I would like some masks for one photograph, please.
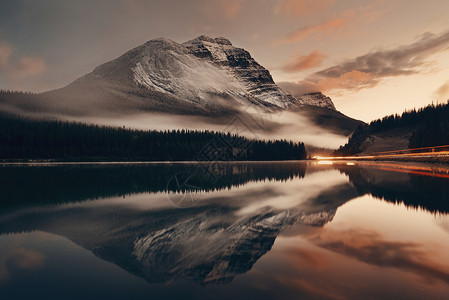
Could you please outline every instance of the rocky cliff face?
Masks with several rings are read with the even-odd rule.
[[[46,93],[49,98],[58,98],[58,103],[63,102],[80,110],[89,106],[89,110],[98,108],[105,111],[120,109],[171,113],[176,114],[211,115],[225,113],[243,109],[249,106],[265,113],[294,109],[301,105],[312,105],[335,109],[331,100],[320,93],[306,95],[296,98],[276,85],[269,71],[255,61],[247,51],[241,48],[234,47],[230,41],[224,38],[213,38],[205,36],[200,36],[182,44],[162,38],[152,40],[127,52],[121,56],[94,69],[94,71],[80,78],[64,88]]]
[[[21,223],[30,228],[64,236],[82,247],[91,251],[97,256],[151,282],[170,282],[176,280],[191,280],[203,285],[221,284],[231,282],[236,275],[248,272],[263,255],[270,251],[278,235],[286,228],[298,222],[306,225],[321,226],[332,220],[336,210],[310,213],[296,210],[281,210],[264,209],[237,218],[233,209],[216,207],[199,207],[186,210],[166,211],[138,211],[127,208],[119,211],[110,207],[102,209],[102,213],[98,213],[98,207],[70,206],[64,207],[54,207],[40,210],[38,214],[29,212],[17,217],[14,226],[20,227]],[[27,224],[27,218],[35,218],[36,224]],[[0,214],[0,224],[2,219]]]
[[[59,207],[52,206],[41,210],[37,213],[31,210],[15,216],[12,231],[39,230],[64,236],[82,247],[91,251],[97,256],[151,282],[170,282],[176,280],[192,280],[202,285],[221,284],[232,281],[236,275],[248,272],[258,260],[271,249],[278,235],[287,227],[297,222],[313,226],[322,226],[332,220],[336,210],[317,212],[306,212],[299,210],[275,210],[267,208],[239,217],[235,215],[235,210],[229,207],[197,207],[186,209],[151,211],[140,211],[128,208],[119,209],[112,207],[103,207],[100,214],[97,206],[68,205]],[[30,218],[34,218],[35,223],[26,222]],[[4,222],[0,215],[0,224]]]
[[[301,96],[297,96],[297,98],[301,104],[309,105],[321,107],[333,110],[337,110],[336,109],[330,97],[326,96],[320,92],[315,92],[317,93],[311,93],[305,94]]]
[[[258,104],[269,106],[273,105],[282,108],[286,108],[296,103],[296,98],[280,89],[274,82],[269,71],[256,62],[246,50],[234,47],[230,41],[224,38],[211,38],[204,35],[183,44],[197,57],[207,59],[216,64],[221,66],[239,80],[239,81],[248,93],[246,96],[249,101]]]
[[[137,261],[146,277],[154,281],[162,281],[189,278],[204,285],[217,284],[229,282],[238,274],[246,273],[260,257],[270,250],[277,236],[285,227],[294,223],[295,215],[287,211],[275,213],[268,211],[257,215],[247,216],[237,219],[223,219],[220,215],[199,214],[192,218],[185,219],[159,231],[149,233],[134,240],[132,258]]]

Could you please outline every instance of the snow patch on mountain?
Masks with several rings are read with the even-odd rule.
[[[140,87],[146,88],[151,91],[156,91],[175,96],[181,100],[208,106],[213,105],[216,100],[216,96],[226,99],[232,99],[243,105],[255,105],[267,111],[284,109],[297,103],[294,97],[280,89],[274,82],[269,72],[255,61],[248,52],[243,49],[234,47],[229,40],[222,38],[213,38],[201,36],[183,44],[178,44],[170,40],[158,39],[150,41],[140,47],[132,50],[133,55],[127,55],[127,59],[132,58],[131,67],[134,82]]]
[[[179,55],[179,53],[174,51],[160,51],[155,55],[145,55],[138,61],[132,69],[135,83],[146,88],[173,95],[185,100],[203,105],[212,104],[214,99],[211,95],[221,95],[225,93],[234,97],[234,99],[242,103],[244,102],[243,96],[246,93],[244,85],[240,82],[225,69],[218,68],[208,61],[203,61],[192,55]]]
[[[284,109],[297,103],[295,98],[278,87],[274,82],[269,71],[256,62],[246,50],[234,47],[230,41],[222,37],[216,38],[212,38],[205,36],[201,36],[182,44],[188,49],[197,57],[210,60],[215,64],[225,69],[241,82],[245,89],[247,98],[250,102],[264,106],[274,106],[278,108]]]

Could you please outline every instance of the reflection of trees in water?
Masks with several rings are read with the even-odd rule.
[[[381,199],[395,203],[404,203],[407,207],[421,208],[434,213],[449,213],[449,180],[444,178],[440,178],[410,174],[390,172],[369,167],[361,167],[338,165],[335,167],[345,174],[349,176],[350,181],[361,195],[368,194]]]
[[[410,206],[414,199],[422,201],[434,197],[430,194],[424,197],[431,189],[439,190],[439,199],[443,200],[447,188],[440,186],[444,181],[354,166],[337,167],[341,172],[348,175],[352,183],[327,186],[325,181],[316,188],[310,197],[298,198],[298,207],[287,209],[278,209],[267,207],[248,212],[243,215],[235,213],[250,204],[279,195],[281,189],[277,189],[271,194],[262,188],[259,195],[252,190],[243,189],[231,197],[218,198],[184,209],[165,207],[156,210],[138,209],[126,206],[63,205],[54,210],[52,205],[35,210],[16,211],[5,218],[0,226],[5,233],[40,230],[64,236],[103,259],[151,282],[172,282],[178,280],[192,280],[203,285],[229,283],[236,275],[246,273],[264,255],[270,251],[277,236],[288,226],[298,223],[314,226],[322,226],[332,220],[339,206],[361,194],[370,194],[393,202],[402,201]],[[202,182],[201,188],[208,191],[242,185],[250,181],[271,180],[288,180],[295,177],[304,178],[307,164],[299,163],[248,164],[235,163],[213,171],[216,177],[212,178],[199,166],[185,165],[69,167],[47,168],[0,169],[2,179],[10,174],[9,180],[1,182],[1,188],[7,187],[11,201],[23,199],[35,193],[43,204],[47,195],[51,201],[67,201],[143,192],[177,191],[179,185],[171,185],[166,182],[176,174],[195,174],[191,178]],[[323,247],[373,264],[385,262],[384,256],[375,256],[386,247],[395,250],[394,245],[388,243],[377,245],[383,241],[378,239],[366,247],[367,253],[346,243],[320,243]],[[401,248],[393,255],[400,258]],[[433,211],[442,211],[438,205]],[[36,190],[26,190],[32,186]]]
[[[251,182],[269,180],[286,181],[297,177],[301,178],[305,177],[306,163],[288,163],[277,163],[259,164],[255,163],[191,164],[124,165],[85,165],[38,167],[0,167],[0,188],[2,195],[0,202],[1,206],[19,206],[34,203],[51,203],[77,201],[107,197],[122,196],[136,193],[149,192],[185,192],[189,187],[169,183],[174,176],[185,177],[191,176],[188,184],[197,187],[194,191],[209,191],[225,189],[238,186]]]
[[[20,180],[35,188],[42,202],[38,209],[18,209],[11,213],[5,212],[0,220],[2,231],[8,233],[38,230],[64,236],[99,257],[151,282],[162,282],[167,283],[177,280],[191,280],[204,285],[229,283],[236,275],[248,272],[261,257],[270,251],[278,235],[288,226],[297,223],[313,226],[322,226],[333,219],[339,206],[358,195],[350,184],[329,187],[325,184],[314,189],[310,196],[298,197],[298,206],[290,208],[263,207],[240,214],[235,213],[252,204],[283,195],[282,189],[262,188],[258,191],[242,189],[233,193],[231,197],[221,196],[184,209],[167,206],[155,209],[141,209],[131,206],[89,205],[47,205],[44,197],[49,196],[55,201],[61,201],[56,197],[61,195],[71,199],[81,199],[98,196],[104,197],[106,193],[129,193],[134,192],[176,190],[176,186],[166,183],[175,174],[195,174],[203,183],[203,190],[223,189],[244,184],[251,181],[269,180],[284,181],[305,176],[306,163],[284,163],[257,164],[233,163],[213,172],[216,176],[213,180],[199,166],[187,165],[168,165],[112,167],[108,166],[90,167],[27,168],[14,169],[8,182],[15,184],[9,188],[10,197],[18,188]],[[24,199],[28,192],[22,191],[18,195]],[[6,169],[1,169],[2,175],[7,174]],[[55,184],[44,184],[55,179]],[[70,198],[71,191],[77,192]],[[30,183],[33,178],[37,180]]]
[[[171,185],[166,182],[176,174],[194,174],[202,183],[202,190],[209,191],[238,186],[251,181],[270,180],[286,181],[292,178],[304,177],[307,166],[303,163],[285,163],[255,164],[233,163],[214,170],[212,179],[203,169],[193,165],[122,166],[35,168],[6,168],[0,170],[2,175],[10,174],[9,179],[1,184],[8,188],[9,198],[19,201],[35,192],[41,202],[38,210],[20,209],[12,213],[4,212],[5,218],[0,219],[2,231],[8,233],[38,230],[64,236],[82,247],[91,251],[97,256],[151,282],[169,282],[180,279],[188,279],[206,285],[231,282],[235,275],[247,272],[259,258],[270,250],[278,234],[285,228],[299,219],[311,225],[323,224],[335,214],[334,209],[330,213],[278,210],[268,207],[240,215],[235,213],[249,203],[261,200],[261,194],[243,190],[238,193],[238,200],[220,201],[216,199],[198,206],[181,209],[166,207],[154,210],[138,209],[126,206],[62,205],[47,205],[45,198],[59,202],[61,197],[67,201],[84,199],[88,197],[104,197],[108,195],[150,191],[155,192],[179,189],[179,185]],[[26,188],[20,189],[21,184]]]

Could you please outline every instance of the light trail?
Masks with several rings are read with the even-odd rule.
[[[322,157],[320,156],[314,157],[318,160],[331,160],[329,161],[336,160],[367,160],[384,159],[407,158],[415,158],[419,157],[423,158],[428,157],[428,158],[443,157],[449,157],[449,151],[439,151],[437,152],[422,152],[416,153],[394,154],[376,155],[354,156],[336,156]]]
[[[369,155],[353,156],[334,156],[324,157],[318,156],[314,158],[321,164],[329,162],[334,163],[338,163],[338,161],[355,161],[359,165],[374,167],[375,168],[386,171],[413,174],[423,176],[428,176],[449,179],[449,167],[442,166],[414,165],[410,165],[409,162],[415,160],[418,162],[434,161],[442,158],[449,163],[449,145],[443,145],[445,146],[425,147],[390,151],[376,152]],[[403,163],[381,163],[377,161],[400,161]],[[345,164],[349,166],[356,163],[351,162]]]
[[[432,177],[449,179],[449,166],[440,165],[436,166],[430,165],[419,165],[407,163],[407,164],[402,163],[390,162],[379,162],[359,161],[355,163],[344,163],[343,161],[339,162],[338,161],[334,163],[334,165],[343,164],[350,166],[356,165],[361,166],[365,166],[374,168],[385,171],[403,173]],[[320,163],[320,161],[317,162]]]
[[[444,145],[440,146],[427,147],[415,148],[398,150],[385,151],[381,152],[376,152],[372,153],[373,155],[390,153],[394,153],[407,152],[421,150],[430,150],[432,151],[428,151],[433,153],[435,149],[437,149],[448,148],[449,151],[449,146],[449,145]]]
[[[388,168],[401,169],[417,171],[421,171],[435,173],[448,174],[449,176],[449,166],[441,166],[443,165],[438,166],[418,165],[405,164],[401,163],[386,163],[370,162],[366,162],[362,161],[357,163],[359,165],[368,166],[372,166],[380,168]]]
[[[443,178],[449,179],[449,175],[447,174],[443,174],[426,172],[420,171],[406,170],[398,168],[379,168],[380,170],[396,172],[403,173],[413,174],[417,175],[434,177]]]
[[[441,145],[443,146],[426,147],[396,150],[389,151],[375,152],[369,155],[353,156],[329,156],[325,157],[317,156],[313,158],[320,160],[371,160],[386,159],[409,158],[428,158],[449,157],[449,145]],[[420,152],[414,152],[418,150]]]
[[[369,166],[377,168],[381,170],[412,174],[442,178],[446,178],[449,179],[449,166],[437,166],[415,165],[395,163],[380,163],[360,162],[359,165],[365,166]]]

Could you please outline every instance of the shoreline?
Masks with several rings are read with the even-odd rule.
[[[326,160],[337,161],[379,161],[386,162],[384,161],[399,162],[405,162],[426,163],[449,164],[449,156],[444,156],[446,157],[399,157],[377,158],[364,158],[350,157],[346,158],[340,157],[336,159],[332,159],[331,157],[326,158]]]
[[[282,160],[260,161],[193,161],[195,160],[189,161],[41,161],[37,160],[35,161],[0,161],[0,166],[43,166],[84,165],[136,165],[149,164],[147,165],[156,164],[217,164],[215,163],[224,164],[247,163],[286,163],[301,162],[315,161],[313,160]]]

